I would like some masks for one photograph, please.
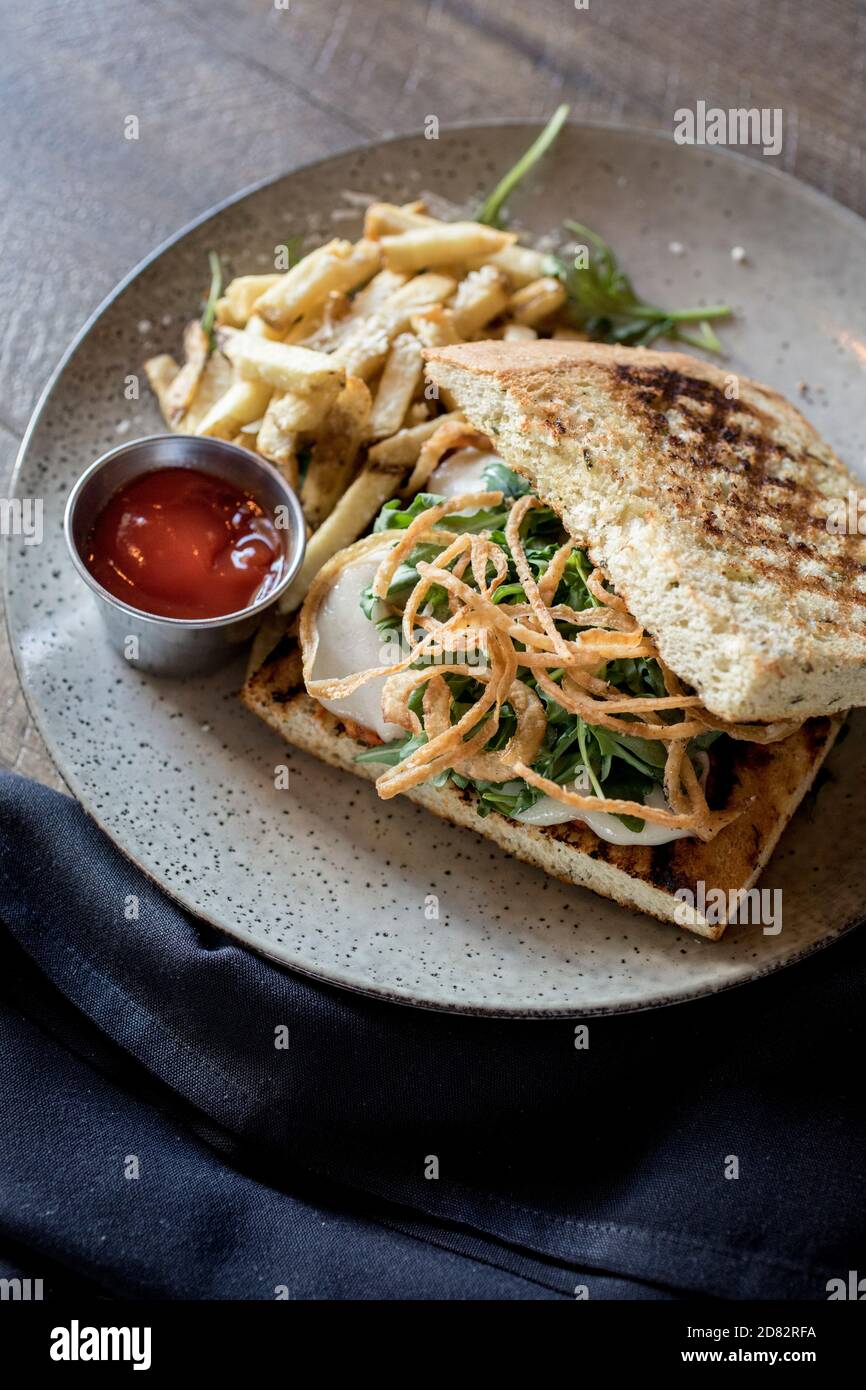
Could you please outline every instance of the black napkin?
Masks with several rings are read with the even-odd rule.
[[[122,856],[72,800],[16,776],[0,776],[0,1026],[3,1034],[5,1135],[0,1186],[0,1249],[7,1267],[61,1288],[70,1279],[122,1297],[627,1298],[827,1298],[827,1283],[864,1264],[862,1064],[866,935],[854,932],[828,951],[764,981],[696,1002],[642,1014],[588,1021],[585,1040],[570,1022],[476,1020],[382,1003],[282,970],[183,912]]]

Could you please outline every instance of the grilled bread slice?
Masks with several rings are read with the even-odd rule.
[[[775,391],[686,355],[587,343],[543,340],[528,343],[478,342],[428,351],[429,376],[493,441],[496,449],[561,516],[568,530],[609,577],[636,619],[651,633],[665,662],[697,691],[710,711],[724,720],[767,720],[828,714],[866,703],[866,537],[829,530],[851,492],[866,499],[866,493],[803,416]]]
[[[494,812],[483,818],[476,813],[474,793],[449,783],[439,788],[426,783],[403,794],[446,820],[484,836],[515,857],[566,882],[582,886],[665,921],[674,922],[705,938],[717,940],[725,930],[725,920],[711,920],[700,909],[701,900],[713,904],[712,890],[721,890],[730,904],[732,892],[750,889],[763,870],[784,828],[811,785],[843,722],[838,718],[810,720],[781,743],[761,745],[724,741],[729,745],[725,760],[715,756],[707,795],[714,806],[743,806],[743,813],[709,843],[683,838],[661,846],[616,846],[605,842],[579,821],[544,827],[522,824]],[[334,766],[372,780],[382,768],[356,762],[357,755],[369,745],[369,735],[350,721],[341,721],[305,692],[297,643],[285,638],[281,647],[247,682],[241,695],[245,705],[267,722],[284,740]],[[685,890],[692,898],[677,898],[677,890]]]

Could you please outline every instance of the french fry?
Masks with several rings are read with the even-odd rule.
[[[508,302],[507,311],[519,324],[536,326],[556,312],[566,303],[567,294],[564,285],[555,277],[544,277],[528,284],[512,295]]]
[[[390,338],[387,326],[382,314],[372,314],[356,322],[330,356],[345,369],[346,375],[368,380],[374,376],[383,366],[389,350]]]
[[[203,419],[231,386],[233,378],[233,369],[227,358],[220,351],[213,351],[209,358],[194,396],[178,427],[180,432],[186,434],[197,434]]]
[[[364,336],[359,326],[362,322],[376,313],[394,293],[408,281],[408,276],[389,271],[379,271],[373,279],[348,302],[347,312],[334,322],[326,323],[324,314],[313,332],[296,339],[293,330],[285,341],[299,341],[308,346],[333,352],[354,335],[356,343]],[[350,363],[349,375],[357,375],[351,369]],[[381,359],[376,365],[381,367]]]
[[[345,380],[345,373],[341,366],[329,355],[306,348],[273,341],[245,331],[221,328],[217,332],[217,339],[220,347],[244,379],[265,382],[275,389],[312,392],[330,385],[340,389]]]
[[[363,533],[385,501],[397,493],[408,471],[407,465],[384,462],[373,463],[369,455],[367,462],[339,500],[331,513],[309,540],[301,569],[287,591],[278,601],[278,610],[286,615],[300,606],[313,579],[324,563]]]
[[[401,430],[373,446],[368,452],[368,462],[377,467],[391,465],[396,467],[404,466],[409,470],[416,462],[425,441],[432,436],[441,424],[453,421],[463,421],[465,417],[461,411],[454,411]]]
[[[568,341],[589,341],[589,336],[586,332],[565,326],[559,326],[554,329],[552,336],[553,340]]]
[[[275,405],[279,398],[279,393],[274,393],[257,432],[256,445],[257,452],[276,465],[292,487],[297,487],[299,472],[297,453],[298,436],[295,431],[283,429],[275,414]]]
[[[330,292],[353,290],[370,278],[381,265],[381,249],[377,242],[364,239],[355,244],[336,239],[301,260],[255,302],[255,310],[273,327],[287,329],[294,321],[322,303]]]
[[[448,346],[462,341],[456,327],[453,311],[439,303],[420,311],[411,318],[412,330],[425,348]]]
[[[240,328],[245,326],[252,313],[256,301],[269,289],[280,282],[283,278],[282,274],[273,273],[261,275],[250,275],[237,277],[230,282],[221,298],[217,303],[217,318],[219,322]]]
[[[317,351],[331,352],[345,336],[350,326],[352,302],[343,292],[337,291],[331,293],[317,312],[300,321],[286,336],[284,341],[308,347]]]
[[[418,202],[401,206],[377,201],[366,208],[364,228],[364,238],[379,239],[385,235],[396,235],[408,230],[425,227],[446,225],[432,217],[425,214],[423,204]]]
[[[412,314],[436,304],[441,304],[452,296],[457,288],[457,281],[454,277],[436,272],[432,272],[415,276],[388,298],[380,311],[391,337],[410,329]]]
[[[403,427],[408,428],[425,423],[431,418],[428,402],[424,399],[417,399],[411,404],[407,412],[403,423]]]
[[[144,364],[144,370],[150,387],[156,397],[163,417],[167,424],[171,423],[169,417],[170,404],[168,398],[168,390],[180,370],[179,365],[172,355],[166,354],[161,354],[148,359]]]
[[[390,296],[378,311],[359,320],[331,355],[332,360],[344,367],[346,374],[368,380],[384,365],[391,343],[397,335],[410,329],[412,316],[421,309],[443,301],[452,295],[458,284],[453,277],[435,273],[416,275]]]
[[[449,225],[424,213],[422,204],[398,205],[383,203],[373,203],[366,210],[364,236],[373,239],[423,227],[440,227]],[[505,273],[515,288],[521,288],[544,275],[545,256],[532,248],[521,246],[515,242],[489,255],[479,258],[476,263],[470,262],[469,269],[475,269],[486,263],[492,264]]]
[[[323,329],[325,304],[321,304],[296,321],[288,331],[284,333],[279,330],[268,328],[268,332],[265,336],[292,346],[301,346],[321,350],[317,340]]]
[[[312,457],[305,476],[301,492],[301,501],[305,516],[313,529],[320,526],[349,484],[355,470],[362,442],[370,415],[372,401],[368,387],[359,378],[349,378],[312,445]]]
[[[274,329],[257,314],[253,313],[249,318],[245,327],[245,332],[254,336],[264,338],[271,341],[293,341],[293,334],[284,334],[278,330]]]
[[[451,306],[456,330],[463,339],[470,338],[491,320],[504,312],[508,301],[508,283],[505,274],[494,266],[488,265],[469,274],[459,285]]]
[[[538,335],[535,329],[525,324],[512,322],[505,325],[503,332],[503,341],[526,341],[537,339]]]
[[[455,222],[416,227],[401,233],[382,236],[381,243],[386,267],[392,270],[414,272],[422,269],[461,264],[476,257],[488,257],[514,243],[516,236],[477,223],[467,222]]]
[[[199,422],[196,434],[231,440],[244,426],[259,419],[264,415],[271,395],[271,387],[265,382],[236,379]]]
[[[210,353],[210,339],[197,318],[186,325],[183,337],[185,362],[165,392],[165,410],[167,420],[173,427],[177,427],[196,393]]]
[[[288,619],[278,611],[276,606],[272,606],[265,613],[254,636],[249,653],[246,671],[247,679],[251,678],[267,660],[287,631]]]
[[[343,383],[338,376],[333,379],[312,390],[297,389],[275,392],[271,406],[275,421],[283,432],[317,432],[328,412],[333,406],[343,388]]]
[[[380,270],[363,289],[359,290],[351,302],[351,317],[361,318],[379,310],[395,292],[403,287],[409,279],[407,274],[391,270]]]
[[[494,254],[489,260],[490,264],[503,271],[514,286],[520,288],[544,275],[545,258],[543,254],[531,248],[513,244]]]
[[[211,407],[197,423],[196,434],[232,440],[247,424],[257,421],[264,415],[271,393],[271,388],[264,383],[242,381],[235,371],[235,379],[224,393]],[[254,314],[248,321],[245,333],[252,337],[270,337],[272,330]]]
[[[400,428],[421,378],[423,368],[421,345],[417,337],[410,333],[401,333],[394,340],[379,383],[367,428],[367,438],[379,439],[393,434]]]

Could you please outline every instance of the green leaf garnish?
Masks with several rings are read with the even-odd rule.
[[[564,284],[568,295],[568,310],[573,323],[598,341],[647,346],[661,337],[682,341],[715,353],[722,353],[722,346],[709,321],[730,316],[732,311],[727,305],[700,306],[670,310],[647,303],[638,294],[629,278],[620,267],[612,248],[598,233],[577,221],[567,220],[562,225],[577,238],[586,252],[586,264],[579,264],[575,256],[569,262],[559,254],[547,257],[547,270]],[[684,325],[696,323],[699,331],[693,332]]]
[[[222,293],[223,279],[223,274],[219,256],[213,249],[208,255],[211,277],[209,292],[201,319],[202,330],[208,335],[211,351],[214,346],[214,325],[217,302]]]
[[[373,527],[375,533],[398,529],[406,529],[425,510],[444,501],[444,497],[438,494],[418,493],[405,508],[399,499],[393,499],[384,504]],[[487,510],[480,510],[466,517],[457,515],[444,517],[436,524],[441,528],[458,533],[471,532],[475,533],[484,530],[498,530],[507,523],[508,509],[505,505]]]
[[[569,105],[563,103],[557,109],[539,136],[509,171],[503,177],[485,201],[477,214],[477,221],[493,227],[501,227],[500,212],[506,200],[529,171],[543,156],[556,139],[570,111]]]
[[[529,482],[511,469],[499,459],[486,465],[483,474],[483,482],[485,490],[492,491],[502,491],[503,495],[510,498],[517,498],[527,494],[532,490]]]
[[[414,735],[408,733],[390,743],[376,745],[365,749],[355,757],[355,762],[361,764],[375,763],[393,767],[427,742],[426,734]]]

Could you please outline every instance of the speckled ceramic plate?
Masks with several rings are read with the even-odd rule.
[[[401,201],[432,190],[470,207],[534,136],[534,128],[513,124],[444,132],[439,140],[401,139],[331,158],[245,195],[184,232],[127,280],[84,330],[50,384],[27,435],[17,472],[17,493],[45,499],[45,542],[10,544],[8,569],[9,624],[24,688],[37,723],[69,787],[122,849],[186,907],[274,960],[338,985],[425,1007],[510,1016],[588,1015],[672,1003],[758,977],[826,945],[866,914],[862,866],[866,849],[866,721],[855,719],[852,734],[831,759],[832,780],[787,832],[763,882],[783,891],[783,930],[773,937],[743,926],[713,945],[554,881],[404,802],[381,803],[371,787],[285,748],[236,701],[241,665],[196,684],[142,677],[109,649],[92,601],[67,561],[61,533],[62,506],[70,486],[89,461],[123,437],[150,433],[160,421],[146,390],[138,403],[124,399],[124,381],[153,350],[177,349],[181,324],[198,303],[210,247],[217,247],[233,274],[268,269],[275,244],[296,233],[319,240],[358,232],[360,193]],[[631,130],[573,125],[511,207],[526,229],[541,235],[571,215],[607,234],[647,297],[670,301],[728,300],[738,312],[725,337],[732,369],[754,374],[797,400],[853,468],[862,468],[866,443],[866,224],[815,193],[761,164]],[[289,791],[274,789],[275,764],[291,767]]]

